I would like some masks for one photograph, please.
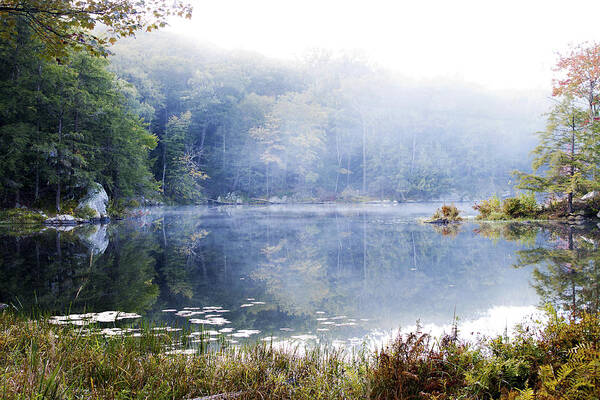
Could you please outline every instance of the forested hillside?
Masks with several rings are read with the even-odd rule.
[[[153,193],[159,189],[149,169],[148,151],[157,145],[156,137],[146,129],[146,125],[131,105],[127,103],[124,89],[127,85],[107,70],[108,61],[82,51],[70,52],[68,58],[62,63],[41,56],[44,46],[32,38],[30,28],[19,22],[18,36],[10,41],[0,40],[0,204],[4,206],[25,205],[62,210],[65,202],[71,207],[90,183],[96,181],[101,183],[113,198],[123,198]]]
[[[75,51],[62,63],[40,59],[41,45],[30,37],[26,27],[21,28],[17,45],[0,41],[0,175],[2,182],[0,201],[4,206],[52,204],[59,209],[62,201],[74,200],[92,180],[101,183],[113,199],[151,199],[180,204],[200,203],[210,199],[241,199],[281,197],[298,200],[354,200],[366,198],[406,200],[449,199],[471,199],[512,190],[511,170],[527,170],[544,106],[541,93],[496,93],[457,82],[412,82],[372,66],[359,58],[313,51],[296,63],[271,60],[254,53],[234,52],[194,44],[170,33],[151,33],[118,42],[107,60]]]
[[[361,195],[392,199],[476,198],[487,194],[512,190],[510,171],[529,166],[528,153],[533,148],[544,108],[542,93],[494,93],[460,83],[436,82],[411,82],[369,65],[358,58],[332,55],[323,51],[313,51],[296,64],[277,62],[252,53],[231,52],[195,45],[173,35],[162,33],[121,42],[115,49],[111,67],[119,76],[132,84],[135,96],[143,106],[141,112],[161,141],[154,151],[153,171],[168,198],[177,202],[191,202],[233,193],[247,197],[294,196],[298,198],[347,199]]]

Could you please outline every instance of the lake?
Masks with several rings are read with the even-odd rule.
[[[501,333],[535,311],[538,305],[549,302],[557,306],[598,307],[597,228],[535,223],[478,223],[474,221],[443,227],[420,223],[418,218],[430,216],[439,203],[356,205],[292,205],[165,208],[148,209],[142,218],[60,231],[50,228],[38,233],[17,236],[6,230],[0,232],[0,302],[10,303],[23,310],[36,309],[55,316],[113,311],[131,314],[92,314],[103,326],[115,328],[131,327],[144,320],[165,328],[187,327],[236,342],[257,339],[306,342],[317,341],[343,345],[379,340],[398,328],[413,329],[417,325],[434,333],[449,332],[456,316],[461,335]],[[55,323],[84,323],[86,317],[56,318]],[[468,203],[459,207],[472,215]]]

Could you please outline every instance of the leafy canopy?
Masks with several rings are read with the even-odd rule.
[[[554,70],[560,75],[553,83],[553,96],[569,96],[583,100],[587,103],[591,117],[596,116],[597,112],[598,97],[600,96],[600,44],[594,43],[584,43],[571,49],[569,53],[560,57]]]
[[[149,31],[165,26],[170,15],[190,19],[192,14],[192,5],[180,0],[0,0],[0,38],[16,44],[18,21],[24,21],[44,44],[46,57],[59,59],[65,57],[69,48],[84,49],[95,55],[106,55],[105,46],[115,43],[118,38],[133,36],[136,31],[144,30]],[[94,29],[102,26],[106,28],[106,35],[97,34]]]

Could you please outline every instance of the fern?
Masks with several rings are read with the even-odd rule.
[[[544,366],[540,368],[540,375],[542,382],[542,386],[539,394],[541,399],[557,399],[590,400],[600,398],[600,352],[596,347],[596,343],[584,343],[575,347],[569,351],[567,362],[559,367],[556,372],[551,366]]]

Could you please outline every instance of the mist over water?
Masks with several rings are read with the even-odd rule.
[[[439,203],[416,204],[362,205],[296,205],[160,208],[150,209],[143,218],[108,225],[105,238],[98,239],[97,227],[86,227],[92,232],[58,232],[50,229],[27,237],[3,236],[0,251],[0,301],[16,304],[25,309],[35,306],[56,316],[71,313],[117,311],[139,314],[142,319],[171,327],[189,326],[193,330],[206,329],[213,335],[226,335],[233,341],[264,338],[335,341],[339,343],[358,343],[365,338],[384,337],[396,329],[420,326],[435,333],[448,332],[456,314],[465,334],[478,333],[497,334],[529,314],[542,302],[532,283],[532,267],[545,272],[545,262],[528,267],[515,268],[522,256],[519,252],[553,247],[551,237],[541,229],[531,227],[518,231],[505,224],[494,225],[493,229],[477,223],[469,222],[454,226],[440,227],[419,223],[418,218],[430,215]],[[132,326],[131,316],[122,320],[110,313],[116,326]],[[90,242],[90,237],[109,242],[102,252]]]

